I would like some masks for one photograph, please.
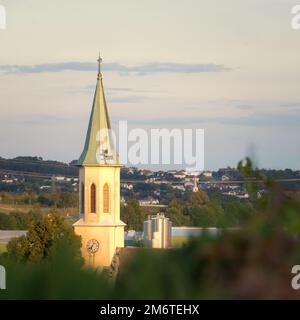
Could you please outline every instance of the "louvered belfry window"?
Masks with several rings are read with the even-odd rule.
[[[106,183],[103,188],[103,211],[104,213],[108,213],[110,212],[109,199],[110,201],[109,196],[109,187],[107,183]]]
[[[91,194],[90,192],[91,198],[91,213],[96,213],[96,188],[95,184],[92,184],[91,187]]]

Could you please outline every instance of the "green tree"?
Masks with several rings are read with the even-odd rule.
[[[180,226],[182,225],[182,221],[183,219],[181,211],[177,208],[172,207],[167,209],[166,216],[172,221],[172,225],[175,226]]]
[[[202,227],[219,227],[221,224],[221,219],[222,219],[224,215],[224,211],[222,207],[218,204],[212,202],[208,204],[201,207],[195,207],[190,210],[190,213],[193,226]]]
[[[51,199],[50,199],[49,195],[45,193],[46,194],[40,194],[38,198],[38,201],[41,205],[46,206],[53,206],[55,204],[53,200]]]
[[[11,226],[11,222],[10,218],[8,214],[2,213],[0,211],[0,230],[7,230],[12,229]]]
[[[188,201],[188,206],[192,208],[200,207],[208,203],[209,199],[207,193],[201,190],[199,190],[199,191],[191,193],[190,197]]]
[[[170,202],[169,205],[170,208],[174,208],[181,209],[182,207],[181,203],[180,202],[177,198],[174,197]]]
[[[177,198],[174,197],[170,202],[168,207],[166,211],[166,215],[172,222],[173,226],[186,226],[190,224],[189,217],[189,215],[185,214],[184,213],[184,207]]]
[[[60,194],[60,198],[57,204],[58,207],[61,208],[65,208],[76,207],[78,204],[78,193],[72,192],[63,192],[61,193]]]
[[[13,239],[8,243],[7,248],[8,256],[12,257],[18,261],[39,262],[49,258],[57,251],[57,248],[64,244],[68,246],[77,260],[81,260],[81,255],[80,251],[81,243],[81,238],[74,233],[72,226],[64,222],[63,218],[55,214],[48,214],[48,216],[42,219],[33,222],[28,231],[27,235],[19,238]]]
[[[143,228],[144,217],[143,217],[139,203],[136,199],[129,199],[126,204],[126,205],[121,207],[121,218],[127,225],[126,229],[129,230],[142,230]]]

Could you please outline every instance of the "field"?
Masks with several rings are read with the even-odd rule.
[[[188,241],[192,238],[191,237],[183,236],[175,236],[177,237],[172,237],[171,243],[172,241],[172,246],[173,248],[177,248],[181,247],[185,244],[189,242]]]
[[[11,213],[9,212],[15,211],[19,212],[26,213],[31,210],[35,209],[37,207],[30,205],[22,205],[4,204],[0,204],[0,212],[7,213]]]

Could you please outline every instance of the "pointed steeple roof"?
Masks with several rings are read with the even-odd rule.
[[[119,165],[119,157],[115,149],[111,128],[102,81],[102,76],[100,68],[100,64],[102,60],[99,55],[98,64],[98,74],[92,109],[91,113],[85,142],[84,149],[78,161],[78,165],[89,165],[93,166],[102,165]]]

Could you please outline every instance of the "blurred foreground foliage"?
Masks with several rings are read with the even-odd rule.
[[[97,275],[95,271],[87,269],[83,271],[82,264],[75,259],[67,245],[61,244],[55,254],[51,259],[43,261],[39,263],[17,263],[11,259],[0,257],[0,263],[6,267],[7,281],[7,290],[0,290],[0,299],[102,299],[108,296],[110,288],[104,278]]]
[[[251,160],[247,158],[245,162],[240,162],[238,167],[243,176],[263,180],[267,191],[265,195],[255,202],[252,216],[244,227],[236,230],[224,231],[220,237],[213,238],[208,235],[197,239],[192,239],[182,250],[152,250],[148,252],[144,250],[132,255],[126,254],[121,265],[117,286],[118,292],[126,293],[125,297],[129,298],[176,299],[277,299],[300,298],[300,292],[292,289],[291,284],[292,275],[291,270],[293,266],[300,263],[300,203],[298,198],[285,193],[280,186],[253,170]],[[256,193],[255,184],[247,184],[248,193]]]
[[[8,255],[0,255],[0,263],[7,267],[7,291],[0,291],[0,298],[39,299],[235,299],[274,299],[300,298],[300,292],[292,289],[291,284],[292,275],[291,270],[293,265],[300,264],[300,203],[298,198],[287,194],[275,183],[259,176],[263,180],[268,191],[263,197],[257,200],[254,206],[255,211],[248,223],[243,228],[225,231],[218,237],[205,236],[191,240],[184,248],[167,250],[136,248],[125,248],[120,251],[118,274],[114,286],[109,280],[105,273],[100,274],[93,270],[83,268],[78,258],[75,257],[69,245],[62,241],[50,259],[43,259],[37,263],[27,262],[16,262],[16,259]],[[244,175],[253,176],[257,174],[252,168],[250,158],[239,164],[239,169]],[[249,183],[248,192],[255,192],[255,187]]]

